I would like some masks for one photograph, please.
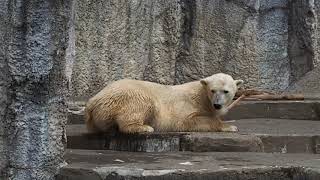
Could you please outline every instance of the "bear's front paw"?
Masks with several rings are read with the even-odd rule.
[[[237,127],[233,125],[225,125],[222,129],[223,132],[235,132],[239,131]]]
[[[130,133],[128,134],[135,133],[150,133],[154,132],[154,130],[151,126],[145,125],[134,125],[130,126],[126,126],[126,127],[121,129],[120,127],[120,131],[124,133]]]
[[[154,132],[154,128],[153,128],[150,126],[144,125],[143,128],[143,132],[147,132],[150,133]]]

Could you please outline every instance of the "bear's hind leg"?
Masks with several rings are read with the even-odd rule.
[[[154,132],[154,130],[151,126],[147,125],[144,124],[145,117],[143,114],[135,113],[131,113],[130,116],[124,115],[122,115],[117,118],[117,122],[119,129],[120,132],[127,133],[149,133]]]

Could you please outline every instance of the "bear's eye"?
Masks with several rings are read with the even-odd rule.
[[[230,92],[226,90],[222,91],[226,94],[228,94]]]
[[[211,90],[212,93],[215,93],[215,90]]]

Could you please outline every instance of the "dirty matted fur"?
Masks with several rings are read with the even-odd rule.
[[[124,133],[149,132],[158,131],[237,131],[236,127],[222,122],[219,117],[226,113],[225,108],[231,103],[239,85],[244,81],[240,80],[235,80],[227,74],[219,73],[206,78],[199,81],[195,81],[179,85],[169,86],[146,81],[126,79],[113,82],[102,90],[88,101],[85,110],[87,130],[91,132],[105,132],[109,131],[111,127],[117,126],[120,131]],[[216,104],[221,105],[221,109],[216,109]]]

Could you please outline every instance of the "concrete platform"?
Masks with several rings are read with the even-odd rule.
[[[239,105],[234,107],[227,115],[224,119],[235,119],[235,120],[239,119],[262,118],[287,119],[304,120],[320,120],[320,100],[306,100],[304,101],[242,101]]]
[[[320,180],[320,155],[302,154],[278,154],[256,153],[194,153],[190,152],[160,153],[140,153],[124,152],[88,150],[74,150],[67,150],[65,158],[68,165],[60,169],[56,179],[59,180],[116,180],[141,180],[156,180],[160,179],[173,180],[182,180],[186,179],[201,180],[296,180]]]
[[[269,152],[292,153],[320,153],[320,121],[295,120],[285,119],[267,119],[246,119],[238,120],[233,123],[239,127],[239,133],[213,133],[209,132],[204,133],[190,132],[166,132],[164,133],[158,132],[150,134],[142,134],[126,135],[117,133],[113,134],[88,134],[84,125],[77,124],[69,125],[67,129],[68,143],[68,148],[75,149],[108,150],[151,152],[189,151],[198,152]]]
[[[320,102],[313,100],[306,101],[244,101],[230,112],[225,120],[237,120],[231,124],[237,125],[240,131],[236,133],[214,133],[208,132],[204,133],[192,132],[157,132],[150,134],[138,134],[128,135],[116,133],[102,134],[87,134],[83,119],[83,103],[70,108],[69,119],[67,130],[68,141],[67,145],[68,149],[65,158],[68,165],[62,168],[55,179],[60,180],[112,180],[164,180],[192,180],[303,180],[320,180]]]

